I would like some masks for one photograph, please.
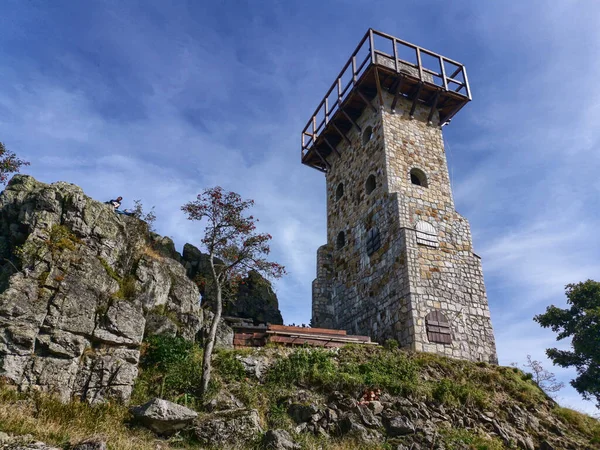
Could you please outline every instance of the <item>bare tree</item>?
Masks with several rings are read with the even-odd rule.
[[[282,265],[268,261],[266,257],[270,251],[268,243],[272,236],[255,232],[257,219],[246,215],[246,210],[255,203],[251,200],[242,200],[237,193],[223,191],[222,187],[208,188],[196,197],[197,199],[182,206],[182,210],[187,214],[189,220],[201,221],[206,220],[204,236],[201,242],[208,252],[212,278],[209,288],[213,290],[215,299],[214,316],[210,328],[209,335],[204,344],[204,349],[201,384],[201,394],[204,395],[207,391],[211,375],[211,360],[219,321],[222,313],[224,288],[229,285],[236,286],[252,269],[268,277],[278,278],[286,272]]]
[[[564,387],[564,383],[557,381],[555,375],[543,368],[542,363],[539,361],[532,359],[531,355],[527,355],[527,363],[522,366],[525,368],[530,369],[533,376],[533,380],[537,383],[540,388],[550,395],[557,392]]]

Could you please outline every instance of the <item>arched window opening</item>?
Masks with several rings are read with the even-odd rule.
[[[344,188],[343,183],[339,183],[336,190],[336,201],[340,199],[344,194]]]
[[[367,255],[370,256],[374,253],[381,247],[381,243],[380,234],[378,229],[374,227],[370,229],[367,233],[366,242],[366,247]]]
[[[418,221],[415,226],[417,243],[423,245],[436,248],[439,247],[437,231],[434,226],[427,222],[423,221]]]
[[[369,194],[376,188],[376,180],[375,175],[370,175],[367,179],[365,185],[366,193]]]
[[[346,244],[345,234],[344,231],[340,231],[337,236],[336,243],[336,248],[339,249],[343,248]]]
[[[421,170],[417,168],[413,168],[412,170],[411,168],[410,175],[411,183],[420,186],[424,187],[428,187],[426,174]]]
[[[452,343],[450,324],[444,314],[439,311],[435,310],[426,315],[426,327],[428,340],[433,343],[450,344]]]
[[[373,128],[370,126],[363,131],[362,138],[362,140],[363,144],[367,144],[368,142],[372,140],[373,136]]]

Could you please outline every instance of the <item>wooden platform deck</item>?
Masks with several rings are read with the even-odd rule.
[[[429,123],[433,119],[436,109],[439,114],[439,125],[447,124],[461,108],[472,99],[465,68],[462,64],[415,45],[373,29],[369,29],[326,94],[302,132],[302,144],[301,157],[302,163],[326,173],[328,169],[327,156],[333,152],[338,152],[337,146],[343,139],[350,143],[347,133],[354,127],[362,131],[356,122],[365,108],[374,108],[372,100],[376,98],[379,105],[383,105],[382,93],[386,91],[391,93],[394,97],[391,107],[393,111],[399,98],[403,97],[412,101],[411,116],[419,103],[430,108]]]
[[[306,345],[324,347],[339,347],[351,343],[358,344],[375,345],[368,336],[347,335],[345,331],[342,330],[276,325],[251,326],[245,325],[233,325],[234,331],[234,348],[255,347],[260,347],[270,343],[276,343],[287,346],[293,346]]]

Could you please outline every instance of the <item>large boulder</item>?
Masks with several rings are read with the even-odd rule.
[[[112,207],[87,197],[78,186],[62,182],[47,185],[28,176],[16,175],[0,195],[0,336],[0,375],[24,389],[29,388],[57,393],[64,401],[76,397],[95,403],[112,396],[124,401],[129,399],[138,370],[140,347],[144,335],[155,333],[175,334],[194,340],[203,323],[197,286],[187,277],[185,269],[173,256],[172,241],[149,234],[146,223],[134,217],[115,214]]]
[[[154,398],[143,405],[130,408],[135,420],[160,435],[170,435],[189,426],[198,415],[195,411],[183,406],[163,399]]]
[[[203,444],[225,449],[237,447],[241,445],[246,444],[256,439],[262,431],[259,420],[259,416],[257,411],[252,409],[239,408],[225,411],[221,411],[201,417],[197,420],[194,426],[194,432],[199,441]]]

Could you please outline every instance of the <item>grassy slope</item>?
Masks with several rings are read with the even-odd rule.
[[[366,389],[376,387],[392,395],[404,396],[444,405],[446,409],[475,408],[482,411],[497,411],[500,417],[514,405],[531,410],[542,407],[565,424],[570,434],[582,441],[600,446],[600,422],[573,410],[557,407],[531,380],[529,376],[517,369],[448,359],[428,354],[411,354],[393,349],[348,346],[336,353],[318,350],[285,351],[266,348],[258,352],[278,360],[269,371],[263,384],[248,378],[236,356],[247,351],[220,352],[216,357],[211,396],[219,391],[232,393],[247,406],[258,410],[266,428],[284,428],[292,430],[293,426],[282,401],[301,388],[310,391],[313,399],[325,402],[326,395],[336,390],[356,398]],[[104,436],[112,449],[155,449],[158,441],[147,431],[127,426],[128,415],[126,406],[109,404],[92,407],[76,402],[64,406],[51,397],[40,394],[20,394],[5,385],[0,387],[0,430],[17,434],[33,434],[37,439],[54,444],[67,446],[94,435]],[[142,361],[142,368],[132,401],[139,404],[152,396],[157,395],[202,411],[197,389],[200,372],[201,349],[179,340],[153,339],[146,347]],[[503,449],[499,440],[460,429],[447,429],[440,437],[448,448]],[[358,448],[354,442],[319,439],[306,433],[297,437],[305,448]],[[177,448],[195,446],[189,436],[178,436],[168,441],[161,441],[161,448]],[[363,448],[388,448],[383,445]]]

